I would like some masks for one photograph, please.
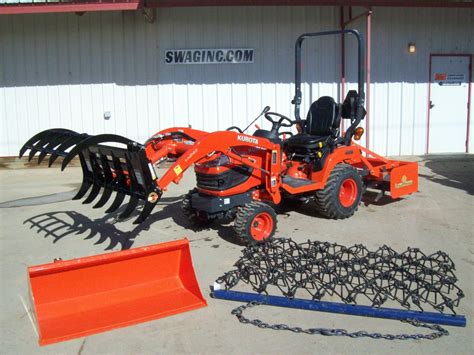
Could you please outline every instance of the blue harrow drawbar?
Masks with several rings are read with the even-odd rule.
[[[427,323],[462,327],[466,327],[466,318],[462,315],[453,315],[440,313],[415,311],[391,308],[375,307],[360,305],[354,305],[334,302],[320,301],[315,301],[295,298],[291,299],[286,297],[280,296],[265,295],[254,293],[215,289],[212,293],[214,298],[228,300],[244,302],[256,302],[267,305],[308,310],[371,317],[399,320],[405,320],[409,319]]]

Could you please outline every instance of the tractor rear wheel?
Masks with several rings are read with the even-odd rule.
[[[199,211],[192,207],[192,194],[196,193],[198,189],[192,189],[188,193],[184,195],[181,205],[181,209],[183,214],[186,218],[193,226],[198,227],[205,227],[210,225],[213,223],[213,219],[209,219],[204,213],[200,213]]]
[[[254,201],[238,208],[234,224],[234,229],[238,237],[245,243],[256,244],[263,243],[271,239],[275,232],[277,224],[277,217],[273,208],[267,204],[258,201]]]
[[[335,219],[344,219],[353,215],[358,208],[362,195],[362,181],[356,169],[350,165],[346,164],[339,164],[334,167],[330,175],[323,190],[318,190],[315,195],[315,202],[318,212],[326,218]]]

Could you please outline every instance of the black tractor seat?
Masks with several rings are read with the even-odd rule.
[[[316,136],[304,133],[301,133],[289,138],[286,142],[287,146],[294,148],[319,149],[326,145],[332,138],[331,136]]]
[[[301,154],[301,149],[308,150],[308,151],[321,148],[329,143],[338,137],[341,118],[341,106],[336,103],[333,98],[326,96],[320,98],[311,105],[306,119],[302,127],[302,132],[289,138],[285,143],[290,153],[295,150],[299,151]]]

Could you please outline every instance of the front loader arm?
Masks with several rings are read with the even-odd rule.
[[[232,158],[239,161],[243,164],[263,171],[266,175],[264,183],[267,190],[272,197],[275,203],[279,202],[281,198],[278,186],[278,182],[280,171],[280,146],[265,139],[246,135],[230,131],[222,131],[209,134],[197,141],[192,148],[187,150],[165,173],[157,182],[158,187],[164,192],[171,182],[178,183],[181,178],[184,171],[194,164],[213,155],[215,153],[220,152],[227,155]],[[232,147],[247,146],[256,148],[266,150],[268,156],[264,160],[264,166],[257,165],[251,157],[241,156],[232,151]]]
[[[144,145],[124,137],[112,134],[91,135],[58,128],[40,132],[28,140],[20,150],[20,159],[29,149],[28,161],[38,155],[38,164],[49,154],[49,166],[59,157],[63,157],[62,168],[63,170],[74,157],[78,157],[82,168],[83,180],[80,188],[74,199],[85,197],[84,203],[91,203],[103,192],[93,207],[98,208],[104,206],[112,196],[112,192],[117,193],[106,213],[118,211],[128,195],[129,199],[118,218],[127,218],[138,206],[139,200],[144,202],[143,208],[134,223],[141,223],[147,218],[170,183],[179,181],[183,172],[196,162],[211,156],[216,152],[221,152],[242,163],[265,172],[264,185],[276,203],[281,199],[278,188],[280,153],[280,147],[262,138],[249,136],[229,131],[210,133],[189,128],[178,127],[161,131],[152,136]],[[266,151],[266,159],[261,167],[250,157],[241,156],[232,151],[232,147],[247,146]],[[157,176],[153,166],[169,157],[178,159],[160,179]]]
[[[158,163],[164,158],[170,156],[179,157],[192,147],[196,141],[209,134],[208,132],[182,127],[175,127],[160,131],[155,134],[149,139],[145,143],[147,157],[153,165]]]

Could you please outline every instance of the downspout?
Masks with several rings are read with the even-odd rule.
[[[353,17],[352,12],[352,7],[349,7],[349,19],[344,22],[344,7],[340,6],[340,23],[341,29],[345,29],[347,25],[360,18],[366,16],[366,44],[366,101],[365,105],[366,109],[366,148],[369,149],[370,119],[370,114],[371,92],[370,88],[371,82],[371,26],[372,28],[371,19],[372,11],[370,6],[366,12],[356,15],[358,16]],[[345,97],[345,50],[344,33],[341,36],[341,89],[342,101]],[[344,124],[342,120],[341,125],[341,132],[344,132]]]
[[[340,102],[344,101],[345,95],[345,34],[341,32],[341,91]],[[345,29],[344,20],[344,6],[340,6],[340,29],[343,30]],[[344,121],[345,120],[341,120],[341,128],[340,126],[341,133],[343,133],[345,128]]]
[[[372,11],[369,7],[369,11],[367,13],[367,27],[366,31],[367,43],[366,52],[367,50],[366,57],[366,132],[366,148],[369,149],[370,125],[370,115],[371,93],[371,26],[372,28],[371,20]]]

